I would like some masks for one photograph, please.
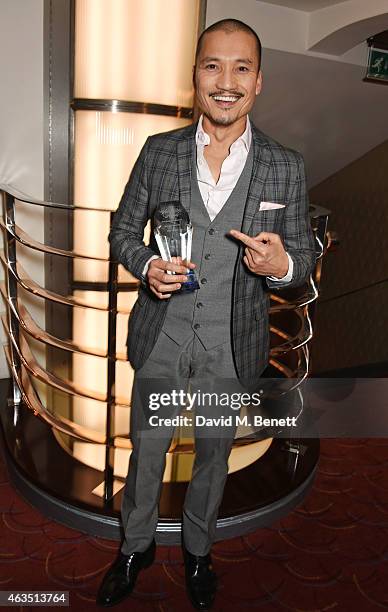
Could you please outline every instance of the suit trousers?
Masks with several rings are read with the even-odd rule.
[[[186,492],[182,518],[183,540],[188,551],[195,555],[207,555],[215,537],[217,517],[228,472],[228,460],[236,431],[235,418],[237,407],[218,406],[215,398],[221,393],[244,392],[238,380],[233,360],[230,341],[209,350],[205,349],[194,332],[180,346],[162,331],[145,365],[135,372],[130,422],[130,434],[132,449],[122,500],[121,514],[124,536],[121,550],[125,555],[145,551],[154,537],[158,520],[158,507],[167,453],[175,430],[175,426],[149,427],[149,416],[167,418],[177,416],[182,410],[181,406],[171,405],[162,405],[156,410],[150,409],[149,398],[177,390],[190,390],[197,393],[194,414],[195,457],[191,479]],[[227,425],[223,426],[213,420],[209,426],[197,426],[196,417],[216,419],[223,416],[232,416]],[[211,398],[201,394],[212,392]],[[185,406],[184,415],[191,414]]]

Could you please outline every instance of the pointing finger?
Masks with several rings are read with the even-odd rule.
[[[262,254],[262,243],[260,242],[255,238],[249,236],[237,230],[232,229],[229,233],[235,238],[239,240],[244,244],[253,250],[258,252]]]

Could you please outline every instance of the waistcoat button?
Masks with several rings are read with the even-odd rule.
[[[207,280],[208,279],[205,278],[201,279],[201,283],[204,284],[208,283],[207,282]]]
[[[209,260],[211,256],[209,253],[207,254],[205,254],[204,258],[205,260]]]
[[[196,330],[200,328],[201,327],[200,324],[198,324],[198,323],[194,325],[194,329],[196,329]]]
[[[198,308],[202,308],[203,307],[203,303],[199,302],[196,304],[197,309]]]
[[[215,231],[213,228],[210,228],[208,232],[210,236],[211,235],[214,235]]]

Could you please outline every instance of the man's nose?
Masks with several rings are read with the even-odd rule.
[[[225,67],[218,75],[216,85],[219,89],[228,90],[232,90],[236,88],[237,81],[236,80],[236,76],[232,68]]]

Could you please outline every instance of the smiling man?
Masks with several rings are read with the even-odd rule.
[[[114,256],[142,282],[137,301],[129,318],[127,344],[129,360],[135,371],[130,432],[133,447],[122,503],[123,540],[119,556],[104,578],[96,600],[100,605],[111,606],[131,593],[140,570],[153,563],[160,491],[166,456],[173,432],[171,427],[164,436],[156,439],[141,435],[147,427],[145,413],[138,395],[141,380],[176,378],[188,380],[195,389],[198,380],[234,381],[243,389],[256,386],[268,362],[269,348],[268,306],[270,289],[299,285],[307,279],[314,265],[314,243],[309,221],[303,160],[300,154],[284,147],[265,135],[247,117],[262,86],[260,39],[250,27],[238,20],[226,19],[212,25],[203,32],[198,42],[194,78],[197,103],[202,113],[197,123],[188,127],[148,138],[134,167],[115,215],[109,236]],[[216,576],[212,567],[210,551],[216,532],[217,516],[228,471],[228,460],[236,428],[226,427],[212,438],[204,437],[195,429],[195,461],[183,508],[182,530],[187,591],[192,604],[199,609],[210,609],[216,590]],[[153,237],[148,247],[143,242],[144,228],[160,202],[179,201],[189,212],[193,228],[192,268],[196,268],[201,289],[191,293],[178,292],[186,278],[186,268],[179,264],[162,261]],[[212,408],[208,410],[199,404],[195,413],[207,418],[217,416]],[[164,406],[158,416],[172,416]]]

